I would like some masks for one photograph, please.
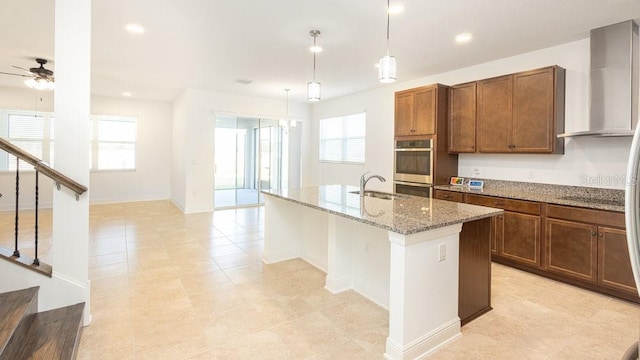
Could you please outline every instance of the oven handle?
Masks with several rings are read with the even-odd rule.
[[[427,188],[432,187],[432,184],[422,183],[418,183],[399,181],[394,181],[395,184],[411,186],[422,187]]]
[[[430,148],[396,148],[395,151],[398,152],[430,152],[434,149]]]

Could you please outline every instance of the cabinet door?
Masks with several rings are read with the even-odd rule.
[[[555,139],[554,102],[554,75],[555,71],[553,67],[515,74],[513,78],[513,142],[513,152],[533,152],[548,153],[552,152]]]
[[[436,87],[419,90],[414,93],[414,135],[428,135],[435,134],[436,112]]]
[[[501,247],[501,256],[528,265],[538,267],[540,266],[540,216],[516,213],[505,211],[503,217],[503,223]]]
[[[502,153],[511,152],[512,114],[512,96],[513,76],[510,75],[497,78],[482,80],[477,82],[477,124],[478,132],[477,136],[478,144],[478,152],[485,152]]]
[[[596,282],[597,264],[597,245],[596,226],[570,221],[551,219],[546,219],[547,254],[545,263],[547,271],[591,282]]]
[[[401,136],[414,135],[413,115],[414,103],[414,98],[413,93],[409,92],[395,94],[395,136]]]
[[[452,86],[449,91],[449,104],[450,108],[449,112],[448,127],[449,132],[448,137],[448,151],[452,153],[471,153],[476,151],[476,109],[477,105],[476,96],[476,82]]]
[[[611,288],[637,294],[627,245],[626,232],[623,230],[605,227],[598,227],[598,283]]]

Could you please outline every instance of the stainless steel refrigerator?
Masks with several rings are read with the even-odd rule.
[[[640,195],[640,185],[638,180],[640,179],[640,126],[637,126],[635,130],[630,151],[627,169],[625,191],[625,215],[627,239],[627,243],[636,286],[640,294]],[[638,359],[638,342],[631,345],[625,354],[622,360],[634,360]]]

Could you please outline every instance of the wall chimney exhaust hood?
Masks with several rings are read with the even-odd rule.
[[[590,69],[589,130],[560,134],[557,137],[575,137],[580,136],[603,137],[632,136],[638,119],[638,25],[632,20],[591,30],[590,35],[590,56],[591,62]]]

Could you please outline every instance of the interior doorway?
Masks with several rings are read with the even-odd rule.
[[[214,205],[216,209],[259,205],[263,203],[263,198],[260,191],[264,189],[280,189],[288,186],[290,174],[290,122],[273,119],[246,117],[222,114],[216,114],[215,143],[215,159],[214,170],[215,176]]]

